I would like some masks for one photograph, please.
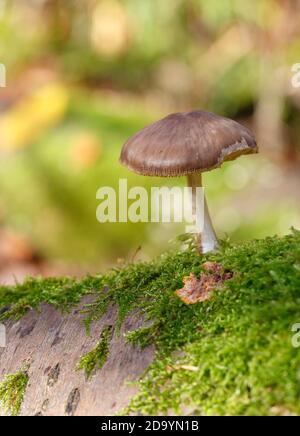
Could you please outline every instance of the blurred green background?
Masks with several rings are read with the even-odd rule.
[[[216,229],[220,237],[241,240],[288,233],[291,226],[300,228],[300,88],[292,87],[292,66],[300,62],[300,1],[294,0],[148,0],[0,0],[0,62],[6,66],[6,87],[0,88],[0,281],[6,282],[29,273],[52,274],[62,272],[76,274],[103,269],[110,265],[136,258],[147,259],[167,249],[169,241],[184,230],[183,226],[172,224],[101,224],[96,221],[96,190],[102,186],[118,186],[119,177],[127,177],[130,185],[144,186],[185,183],[185,179],[167,180],[142,177],[129,172],[118,163],[121,146],[130,135],[143,126],[171,112],[200,108],[233,118],[253,129],[260,147],[260,155],[243,157],[204,176],[207,197]]]

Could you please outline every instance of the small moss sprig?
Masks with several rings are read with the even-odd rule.
[[[93,349],[88,353],[81,357],[80,361],[77,367],[77,370],[83,370],[85,373],[88,380],[97,369],[101,369],[105,363],[109,355],[109,347],[112,336],[112,326],[105,326],[101,334],[100,340],[94,349]]]
[[[28,374],[29,365],[25,365],[25,366],[15,373],[6,375],[4,379],[0,384],[0,402],[3,408],[7,414],[14,416],[18,415],[22,404],[28,382],[29,379]]]

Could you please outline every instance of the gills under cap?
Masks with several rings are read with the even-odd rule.
[[[232,160],[241,155],[254,153],[258,152],[257,144],[251,132],[245,127],[233,120],[216,115],[212,113],[199,110],[190,112],[174,113],[144,128],[130,138],[124,145],[121,153],[120,162],[131,170],[141,175],[166,177],[186,175],[196,172],[204,172],[221,166],[224,161]]]

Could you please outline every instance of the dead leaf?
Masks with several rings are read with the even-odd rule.
[[[166,370],[170,373],[175,371],[184,370],[188,371],[195,372],[199,371],[199,367],[194,366],[194,365],[181,364],[179,365],[167,365]]]
[[[188,277],[184,277],[183,282],[185,286],[181,289],[175,291],[176,295],[187,305],[193,304],[205,301],[210,299],[214,291],[226,280],[231,279],[233,275],[232,272],[224,272],[222,265],[212,262],[207,262],[203,265],[203,269],[208,272],[202,272],[198,279],[192,272]]]
[[[197,367],[193,365],[178,365],[178,369],[183,369],[188,371],[197,372],[199,371],[199,367]]]

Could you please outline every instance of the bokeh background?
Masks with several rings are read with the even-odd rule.
[[[169,241],[184,230],[179,225],[147,224],[99,224],[96,220],[96,191],[101,185],[117,186],[119,177],[127,177],[130,185],[184,184],[185,180],[166,180],[141,177],[130,173],[118,163],[121,146],[130,135],[146,124],[171,112],[201,108],[234,118],[252,129],[258,138],[260,155],[244,157],[204,176],[207,198],[219,237],[241,240],[288,233],[291,226],[300,228],[300,88],[292,87],[292,66],[300,62],[300,1],[290,0],[140,0],[0,0],[0,62],[6,66],[6,87],[0,88],[0,283],[20,280],[27,274],[80,274],[102,270],[109,266],[136,258],[147,259],[169,248]]]

